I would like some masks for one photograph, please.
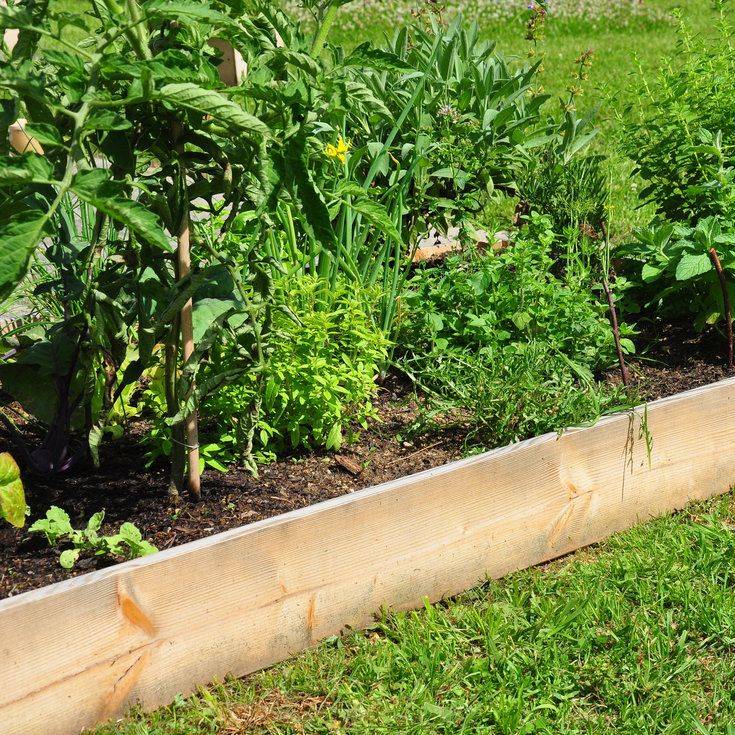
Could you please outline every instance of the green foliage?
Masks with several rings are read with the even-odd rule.
[[[398,364],[430,397],[430,415],[444,423],[453,422],[468,428],[471,440],[486,447],[592,420],[622,401],[621,396],[594,385],[594,375],[614,362],[615,348],[605,306],[591,292],[588,284],[577,279],[556,277],[551,251],[557,239],[548,219],[534,215],[512,245],[501,253],[471,253],[449,259],[445,267],[423,269],[408,284],[399,342],[405,351]],[[627,327],[623,326],[623,348],[630,353],[634,349]]]
[[[29,398],[31,383],[48,385],[43,416],[35,416],[48,430],[42,446],[26,454],[38,471],[63,471],[74,465],[86,450],[71,439],[72,431],[83,427],[92,456],[110,426],[109,417],[121,395],[159,360],[156,345],[164,344],[165,396],[171,450],[180,455],[182,421],[207,395],[239,374],[263,372],[264,336],[269,324],[271,273],[263,264],[276,222],[276,203],[296,214],[303,271],[317,271],[333,285],[342,272],[366,289],[382,281],[395,296],[407,258],[401,232],[402,202],[399,185],[382,201],[383,188],[371,189],[373,176],[337,177],[324,145],[345,127],[345,116],[360,117],[364,128],[386,112],[361,80],[362,66],[338,53],[319,55],[323,40],[309,38],[272,6],[250,14],[229,3],[126,2],[120,6],[105,0],[91,4],[92,14],[32,13],[14,5],[0,16],[0,28],[19,26],[27,37],[11,56],[4,48],[0,90],[8,95],[3,110],[10,120],[24,115],[47,152],[1,159],[0,190],[2,201],[0,280],[2,295],[17,287],[33,257],[45,265],[42,238],[50,237],[51,268],[62,288],[58,311],[31,340],[11,344],[17,356],[2,379],[15,396]],[[188,210],[219,229],[195,244],[195,272],[181,279],[171,251]],[[209,38],[231,42],[247,61],[251,72],[238,88],[226,89],[216,70],[220,59]],[[193,298],[197,352],[184,363],[179,350],[179,309]],[[237,353],[225,373],[215,373],[210,346],[229,341]],[[231,259],[216,246],[238,227],[250,249]],[[84,39],[70,45],[61,30],[70,22]],[[385,58],[366,49],[361,62],[383,67]],[[90,210],[80,220],[92,222],[79,237],[76,231],[78,208]],[[393,302],[384,297],[380,324],[389,324]],[[53,39],[53,45],[37,47],[38,37]],[[275,43],[279,30],[287,45],[283,49]],[[207,379],[196,377],[206,364]]]
[[[566,160],[552,148],[548,148],[531,158],[519,178],[519,194],[524,208],[543,213],[550,218],[554,230],[559,233],[571,228],[590,238],[601,238],[606,223],[609,192],[603,167],[604,159],[597,155],[574,156]]]
[[[12,393],[28,394],[27,386],[16,387],[21,371],[27,383],[52,387],[43,416],[36,416],[48,428],[44,444],[26,455],[36,471],[53,473],[71,468],[86,451],[70,438],[75,429],[83,428],[92,456],[106,430],[107,416],[125,390],[157,359],[153,349],[158,342],[169,346],[167,405],[170,422],[177,425],[208,388],[192,389],[198,370],[225,318],[213,322],[211,334],[201,333],[197,353],[184,365],[177,352],[179,309],[204,284],[219,283],[218,299],[232,312],[248,314],[241,331],[257,331],[268,316],[248,302],[216,255],[199,261],[195,274],[181,279],[173,257],[173,242],[193,205],[212,217],[224,211],[236,215],[231,209],[256,209],[281,187],[272,162],[283,140],[254,115],[249,99],[229,95],[217,72],[219,56],[208,40],[215,37],[231,41],[247,56],[273,46],[272,29],[258,25],[226,3],[115,2],[100,0],[69,15],[42,4],[15,4],[0,13],[0,28],[21,28],[21,40],[13,52],[1,49],[0,91],[4,113],[10,120],[27,117],[29,131],[44,142],[44,158],[34,153],[0,159],[0,229],[5,235],[0,250],[0,293],[15,289],[33,257],[52,272],[61,308],[32,339],[14,345],[17,357],[1,379]],[[71,23],[82,37],[75,45],[66,40],[63,29]],[[239,366],[245,370],[260,359],[253,353]],[[40,38],[54,41],[39,47]]]
[[[288,307],[288,313],[281,309],[276,310],[270,339],[268,364],[263,374],[247,383],[241,382],[223,387],[206,402],[206,412],[216,430],[213,440],[227,458],[253,442],[260,452],[282,451],[286,447],[314,447],[339,448],[350,425],[356,423],[364,426],[373,413],[370,400],[376,390],[375,379],[380,364],[386,360],[388,343],[382,332],[373,325],[369,312],[376,301],[370,294],[356,292],[348,282],[339,279],[335,288],[331,288],[314,276],[295,276],[277,281],[276,303]],[[250,413],[255,397],[258,413]],[[229,359],[226,353],[221,356],[224,363]]]
[[[716,38],[706,41],[695,37],[681,21],[676,59],[664,67],[655,83],[646,86],[647,98],[639,107],[638,114],[625,124],[626,150],[646,184],[641,195],[655,204],[657,217],[649,226],[636,232],[636,240],[623,251],[640,270],[634,295],[647,306],[666,316],[693,315],[698,330],[726,321],[725,293],[734,294],[732,284],[721,285],[712,262],[716,255],[721,263],[726,280],[735,274],[735,149],[735,93],[732,82],[735,66],[734,34],[725,14],[725,5],[721,4]]]
[[[118,534],[107,536],[99,534],[104,518],[104,511],[99,511],[92,516],[84,529],[74,530],[67,513],[58,507],[53,506],[47,511],[45,519],[40,519],[30,526],[29,533],[43,533],[51,547],[55,547],[61,544],[70,544],[71,548],[66,549],[60,554],[59,563],[66,569],[71,569],[83,553],[98,556],[110,556],[115,558],[132,559],[155,553],[157,548],[142,538],[141,532],[134,524],[127,522],[122,524]]]
[[[655,224],[636,232],[637,240],[620,251],[639,266],[640,285],[638,290],[647,308],[654,308],[669,316],[695,315],[695,328],[701,330],[724,320],[721,286],[716,273],[710,252],[714,248],[725,272],[735,273],[735,226],[730,222],[723,228],[718,218],[711,216],[697,222],[696,227],[669,223]],[[735,296],[735,287],[728,283],[731,296]]]
[[[309,206],[301,208],[286,199],[276,208],[278,227],[272,233],[269,254],[279,261],[287,255],[304,272],[315,272],[333,284],[338,275],[355,280],[365,289],[381,283],[383,293],[376,322],[389,332],[415,243],[431,221],[438,226],[477,211],[495,188],[513,189],[516,170],[537,147],[554,142],[567,151],[589,140],[583,124],[569,112],[562,126],[542,118],[540,109],[546,97],[532,93],[537,64],[515,69],[496,53],[493,45],[480,40],[478,28],[459,17],[448,27],[435,20],[427,27],[417,20],[400,29],[383,49],[362,44],[347,54],[341,49],[327,48],[318,60],[304,61],[305,45],[297,29],[274,10],[269,11],[292,56],[298,51],[300,62],[286,69],[287,81],[301,103],[315,112],[284,161],[292,189],[309,198]],[[284,50],[254,61],[252,77],[273,86],[282,82]]]
[[[637,107],[630,111],[623,124],[624,147],[646,184],[640,196],[654,203],[661,218],[695,225],[708,216],[720,217],[727,222],[735,221],[735,94],[732,83],[735,67],[734,35],[723,6],[717,37],[707,39],[696,37],[681,22],[675,56],[664,66],[655,81],[642,80],[646,95]]]
[[[22,528],[25,524],[25,520],[28,510],[25,499],[24,488],[17,463],[9,453],[3,451],[0,455],[0,518],[18,528]]]
[[[495,49],[494,44],[482,41],[476,24],[467,23],[460,14],[448,27],[433,17],[426,27],[419,21],[395,32],[386,50],[409,67],[420,72],[421,93],[406,118],[406,123],[395,140],[393,158],[409,169],[409,161],[414,168],[414,180],[405,197],[414,228],[425,226],[426,216],[455,221],[480,208],[483,201],[495,188],[512,188],[519,165],[532,149],[548,139],[542,129],[541,108],[547,97],[534,92],[532,86],[539,64],[512,67]],[[368,80],[373,92],[386,106],[394,119],[402,110],[413,88],[402,78],[382,75]],[[390,160],[385,156],[375,161],[385,175],[390,171]]]

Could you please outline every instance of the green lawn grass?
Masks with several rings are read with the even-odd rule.
[[[598,547],[586,550],[548,566],[518,573],[485,585],[448,602],[382,618],[371,630],[328,641],[312,651],[258,675],[217,685],[147,716],[140,714],[97,731],[96,735],[234,735],[238,733],[310,733],[364,735],[494,734],[515,735],[524,733],[571,734],[735,733],[735,496],[731,494],[619,534]]]

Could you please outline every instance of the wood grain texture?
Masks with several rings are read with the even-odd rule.
[[[594,427],[539,438],[346,496],[0,602],[0,720],[4,735],[72,735],[102,719],[118,716],[136,701],[149,708],[170,702],[175,695],[228,673],[242,675],[277,662],[348,626],[364,626],[381,606],[408,608],[464,590],[488,576],[496,577],[565,554],[646,519],[728,490],[735,482],[735,379],[649,404],[646,421],[654,442],[650,462],[641,432],[642,410],[610,417]]]

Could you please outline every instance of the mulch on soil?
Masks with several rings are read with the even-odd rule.
[[[225,475],[212,471],[205,473],[205,498],[198,504],[183,500],[177,507],[167,497],[168,474],[165,467],[144,468],[141,449],[131,440],[122,440],[105,448],[100,469],[80,469],[72,475],[46,479],[26,478],[26,492],[35,518],[53,504],[64,508],[78,527],[102,507],[107,512],[102,532],[115,533],[123,521],[133,521],[159,550],[207,536],[453,461],[462,456],[464,439],[459,431],[426,435],[407,441],[408,430],[419,414],[408,385],[393,377],[381,388],[375,403],[380,420],[338,455],[321,452],[291,456],[261,468],[259,479],[236,467]],[[638,343],[652,346],[630,363],[636,386],[642,400],[652,400],[720,380],[729,375],[723,360],[723,338],[715,332],[694,336],[686,325],[662,326],[644,325]],[[50,549],[42,536],[0,526],[0,600],[113,563],[101,558],[82,559],[72,571],[63,570],[58,563],[59,549]],[[619,382],[619,375],[612,370],[606,379]],[[6,448],[7,440],[0,435],[0,451]]]

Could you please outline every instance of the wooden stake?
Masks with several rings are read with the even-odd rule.
[[[19,31],[16,29],[6,29],[4,32],[4,41],[11,53],[17,43],[19,36]]]
[[[237,86],[241,84],[243,80],[247,75],[248,70],[248,66],[239,51],[235,50],[230,42],[225,40],[216,38],[209,39],[209,45],[219,50],[222,55],[222,61],[218,68],[219,76],[222,82],[228,86]]]
[[[616,349],[623,385],[628,387],[630,383],[629,371],[626,365],[622,348],[619,327],[614,299],[610,286],[606,278],[603,278],[603,286],[607,299]]]
[[[189,490],[197,501],[201,498],[201,480],[199,464],[199,447],[197,410],[193,409],[191,413],[185,418],[185,429],[187,445]],[[191,272],[190,243],[190,224],[188,206],[187,202],[178,237],[177,257],[180,277],[185,277]],[[194,354],[195,348],[193,333],[193,301],[191,297],[184,305],[181,312],[181,328],[183,347],[183,359],[186,364]],[[193,380],[189,390],[193,391],[195,386]]]
[[[26,119],[20,118],[9,127],[9,139],[11,147],[17,152],[21,154],[31,152],[40,155],[44,155],[44,150],[38,141],[27,134],[25,127],[27,123]]]
[[[716,250],[713,246],[709,251],[710,258],[718,275],[723,299],[723,306],[726,323],[728,369],[731,371],[735,368],[734,355],[734,344],[732,318],[732,312],[727,285],[726,276],[718,255]]]
[[[197,411],[195,407],[185,419],[185,431],[188,460],[188,477],[189,491],[196,500],[201,499],[201,477],[199,464],[200,460]],[[182,204],[183,212],[177,239],[177,255],[178,275],[179,279],[185,278],[191,271],[189,199]],[[194,354],[195,348],[193,332],[193,301],[191,297],[183,306],[180,315],[183,357],[184,365],[188,362]],[[180,158],[180,174],[185,180],[186,172],[182,162],[184,150],[183,145],[179,145],[178,150]],[[174,140],[178,138],[181,130],[180,125],[176,124],[173,126]],[[195,386],[193,379],[190,388],[190,394],[194,392]],[[182,189],[186,190],[185,181]]]

